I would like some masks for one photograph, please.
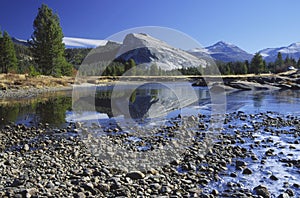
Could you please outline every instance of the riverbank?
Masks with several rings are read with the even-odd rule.
[[[0,98],[4,99],[15,98],[15,99],[22,98],[27,98],[34,97],[40,94],[53,92],[62,91],[72,90],[72,85],[74,82],[74,77],[63,77],[57,78],[49,76],[44,76],[30,77],[24,74],[0,74]]]
[[[300,75],[297,70],[277,74],[266,74],[256,75],[252,74],[242,75],[232,75],[210,76],[124,76],[120,77],[104,76],[92,76],[79,78],[71,77],[63,77],[57,78],[49,76],[44,76],[30,77],[24,74],[0,74],[0,98],[20,98],[33,97],[43,93],[68,90],[72,90],[72,86],[75,84],[89,84],[99,86],[103,86],[112,85],[117,82],[120,83],[127,83],[134,82],[138,83],[143,82],[167,82],[190,81],[193,86],[209,86],[217,90],[231,91],[238,90],[276,90],[283,89],[300,90]]]
[[[199,197],[262,197],[266,198],[277,197],[299,197],[300,182],[299,173],[300,169],[299,154],[299,137],[300,119],[291,115],[281,115],[271,112],[252,114],[246,114],[242,112],[233,112],[225,115],[224,129],[214,135],[214,141],[207,152],[203,153],[203,139],[208,131],[209,117],[202,115],[186,118],[190,120],[198,120],[199,125],[191,132],[195,134],[196,140],[180,157],[162,166],[154,167],[148,170],[129,170],[125,168],[117,168],[108,161],[98,157],[91,150],[91,143],[86,132],[94,130],[99,126],[94,125],[89,128],[81,124],[70,124],[67,128],[59,129],[50,128],[47,124],[41,124],[37,127],[27,127],[23,125],[8,125],[0,132],[0,197],[38,196],[45,197],[53,196],[62,197],[115,197],[119,196],[132,197],[144,196]],[[149,137],[142,137],[137,141],[127,141],[133,138],[132,134],[120,131],[115,125],[108,125],[105,132],[108,137],[114,141],[114,146],[125,144],[130,151],[139,152],[135,148],[157,139],[157,133]],[[181,126],[178,121],[172,121],[173,126],[162,126],[160,132],[164,130],[166,137],[173,137]],[[171,139],[163,138],[153,144],[167,144]],[[165,147],[153,145],[155,149],[162,149]]]

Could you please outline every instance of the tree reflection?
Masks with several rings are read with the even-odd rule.
[[[49,123],[53,125],[60,125],[65,122],[66,115],[66,111],[71,109],[72,99],[71,97],[60,96],[56,98],[51,98],[48,100],[37,104],[36,113],[39,119],[39,122],[44,123]]]

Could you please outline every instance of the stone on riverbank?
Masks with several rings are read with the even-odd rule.
[[[271,197],[270,192],[269,192],[267,187],[263,185],[260,185],[256,187],[252,190],[256,193],[256,194],[262,196],[264,198],[269,198]]]

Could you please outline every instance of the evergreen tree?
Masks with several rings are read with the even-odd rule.
[[[256,53],[252,59],[250,63],[250,72],[253,73],[258,74],[263,72],[264,70],[265,72],[265,66],[262,56],[258,53]]]
[[[63,42],[62,43],[63,35],[62,30],[60,26],[59,19],[58,15],[53,13],[51,9],[47,5],[43,4],[39,9],[36,17],[33,24],[34,30],[32,37],[31,46],[33,56],[39,70],[42,74],[58,76],[63,75],[71,75],[72,71],[72,66],[66,61],[65,56],[65,46]]]
[[[130,70],[129,75],[134,76],[136,75],[136,64],[134,60],[135,59],[129,59],[129,64],[128,62],[129,68]]]
[[[247,65],[245,63],[241,63],[240,68],[240,74],[247,74],[248,72]]]
[[[18,61],[16,57],[16,53],[14,47],[14,45],[9,35],[5,30],[2,38],[2,33],[0,33],[1,37],[0,42],[0,64],[2,72],[3,73],[13,72],[17,72],[18,70]]]
[[[284,63],[281,52],[278,52],[277,57],[275,61],[275,66],[274,71],[275,73],[281,70],[282,70],[282,68],[284,65]]]

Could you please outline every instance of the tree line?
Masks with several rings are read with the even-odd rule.
[[[226,63],[222,62],[217,62],[217,65],[219,69],[221,74],[226,75],[250,74],[271,73],[277,73],[287,71],[289,67],[293,66],[296,69],[300,69],[300,57],[297,61],[293,58],[287,55],[284,60],[281,53],[282,52],[278,52],[277,57],[275,61],[266,63],[263,59],[263,57],[258,53],[256,53],[253,57],[250,62],[247,60],[243,62],[239,61],[235,62],[230,62]]]

